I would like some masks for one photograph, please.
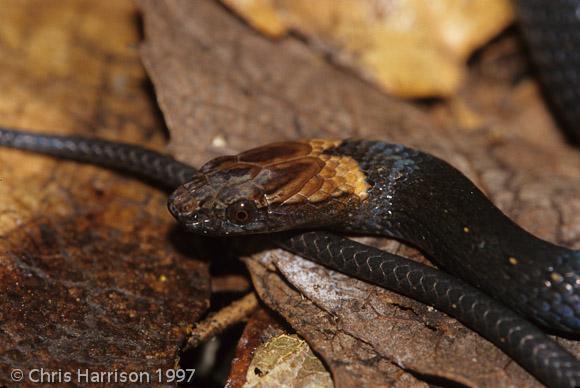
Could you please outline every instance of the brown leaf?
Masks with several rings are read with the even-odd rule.
[[[265,263],[257,260],[247,260],[247,264],[253,278],[254,284],[258,293],[268,305],[283,316],[297,332],[307,339],[311,347],[322,356],[332,373],[334,382],[336,387],[369,386],[397,386],[401,387],[416,386],[426,386],[407,373],[402,370],[391,360],[382,356],[370,345],[340,328],[337,318],[333,313],[320,308],[310,300],[303,297],[301,293],[293,287],[296,283],[290,285],[282,275],[274,271],[270,271],[267,266],[268,256]],[[348,284],[331,283],[333,288],[338,286],[337,294],[341,298],[341,288],[348,287]],[[328,287],[323,287],[320,292],[328,291]],[[391,335],[392,331],[383,327],[387,332]],[[305,271],[304,276],[308,277],[309,273]],[[345,309],[345,314],[351,312]]]
[[[465,62],[472,52],[510,24],[513,18],[510,2],[506,0],[473,0],[465,2],[450,0],[441,0],[434,2],[415,0],[394,1],[390,0],[319,0],[314,2],[307,0],[221,0],[237,12],[260,31],[274,37],[280,37],[292,29],[307,38],[315,48],[324,50],[337,62],[350,66],[362,76],[395,95],[409,97],[447,96],[456,92],[465,76]]]
[[[271,310],[259,306],[258,309],[253,313],[245,327],[237,346],[235,356],[233,360],[227,382],[225,387],[232,388],[241,388],[245,384],[249,366],[256,349],[274,336],[287,333],[282,324],[274,316]]]
[[[94,371],[149,371],[172,367],[188,326],[203,314],[209,303],[209,276],[207,264],[177,251],[169,240],[174,224],[165,207],[166,195],[134,179],[99,168],[2,148],[0,156],[0,385],[14,383],[9,379],[11,368],[22,368],[25,374],[32,368],[75,373],[78,368]],[[145,86],[146,79],[135,46],[140,39],[134,5],[129,1],[108,2],[72,1],[47,2],[37,1],[2,2],[0,16],[0,111],[3,125],[124,140],[159,148],[163,145],[161,126]]]
[[[438,104],[429,111],[396,101],[347,73],[326,63],[292,36],[276,42],[261,37],[213,2],[165,1],[140,0],[145,16],[146,42],[143,48],[143,58],[154,82],[160,103],[172,132],[172,149],[179,158],[197,164],[211,157],[241,151],[270,141],[307,137],[342,138],[352,136],[383,139],[415,146],[444,158],[465,172],[505,211],[522,225],[541,237],[572,247],[580,245],[579,154],[555,137],[544,146],[500,130],[504,124],[535,127],[541,124],[526,121],[516,93],[506,93],[514,87],[511,82],[498,91],[504,98],[485,105],[463,103],[480,117],[479,124],[467,130],[455,127],[457,122],[450,105]],[[473,386],[534,386],[539,384],[492,345],[451,319],[413,301],[337,274],[281,251],[261,253],[246,260],[258,293],[267,304],[281,314],[324,360],[330,368],[337,386],[388,384],[412,385],[418,380],[404,371],[414,372],[418,376],[433,375]],[[378,246],[407,255],[416,253],[387,240],[380,240]],[[579,343],[561,342],[580,355]],[[466,88],[466,95],[477,94]]]

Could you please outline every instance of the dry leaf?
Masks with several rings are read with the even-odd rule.
[[[308,345],[296,335],[289,335],[283,334],[271,339],[257,349],[248,369],[246,381],[244,388],[259,387],[265,386],[270,387],[333,387],[332,381],[329,374],[321,363],[312,352]]]
[[[484,117],[478,130],[445,129],[434,124],[445,107],[430,115],[386,96],[367,84],[324,62],[299,40],[289,38],[276,42],[259,36],[221,7],[211,2],[140,0],[145,15],[146,41],[143,50],[143,58],[154,82],[162,110],[171,128],[173,149],[178,158],[198,164],[214,156],[236,152],[273,140],[306,137],[342,138],[352,136],[381,139],[415,146],[443,157],[469,175],[504,210],[518,222],[539,236],[574,248],[580,245],[580,208],[577,204],[580,190],[578,152],[554,138],[550,147],[544,147],[508,135],[498,140],[495,129],[504,120],[518,119],[522,126],[526,123],[507,94],[502,113]],[[303,262],[282,251],[264,251],[246,260],[258,293],[262,299],[288,321],[330,368],[336,386],[411,385],[429,373],[473,386],[538,386],[537,382],[496,348],[456,322],[413,301]],[[407,255],[414,252],[382,238],[377,244],[381,247]],[[558,340],[578,355],[580,351],[578,342]],[[422,360],[427,351],[431,361],[438,361],[437,370]],[[317,273],[318,290],[312,280],[310,273]],[[334,290],[334,300],[328,300],[329,289]],[[405,325],[400,322],[412,322],[412,331]],[[474,367],[474,354],[478,365]]]
[[[352,67],[360,74],[394,95],[409,97],[448,96],[456,92],[465,76],[465,61],[471,53],[509,25],[514,17],[508,0],[442,0],[436,1],[414,0],[320,0],[315,2],[307,0],[221,0],[259,30],[268,35],[279,38],[291,29],[304,35],[318,47],[328,51],[334,60]]]
[[[236,353],[232,363],[226,386],[228,388],[241,388],[245,383],[248,370],[256,349],[270,339],[281,334],[287,333],[279,319],[276,319],[272,311],[263,307],[258,307],[258,309],[253,313],[245,327],[241,337],[237,344]]]
[[[173,235],[174,223],[166,211],[164,194],[130,177],[99,168],[8,149],[0,150],[0,384],[15,384],[9,377],[13,368],[21,368],[26,375],[31,368],[76,373],[77,368],[95,371],[147,371],[173,367],[176,354],[185,336],[185,328],[203,314],[209,304],[209,276],[207,264],[177,251],[167,238]],[[162,124],[156,116],[145,85],[146,78],[136,50],[140,37],[136,22],[137,12],[131,1],[100,2],[71,0],[52,2],[38,1],[3,1],[0,7],[0,124],[8,126],[32,128],[49,132],[83,134],[140,143],[157,148],[163,144]]]

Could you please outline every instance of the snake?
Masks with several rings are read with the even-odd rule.
[[[191,232],[216,236],[280,232],[291,229],[328,229],[337,231],[390,236],[406,241],[424,251],[446,270],[480,288],[541,325],[566,332],[580,334],[580,252],[546,242],[528,233],[507,217],[463,174],[446,162],[431,155],[402,145],[363,140],[330,141],[316,140],[275,143],[253,149],[237,155],[218,158],[202,166],[197,177],[178,188],[169,198],[169,211]]]
[[[577,108],[580,97],[580,0],[515,0],[514,3],[518,18],[518,23],[534,63],[546,96],[554,109],[555,117],[561,123],[560,127],[566,131],[570,140],[576,143],[580,143],[580,112]]]
[[[400,145],[364,140],[311,140],[277,143],[210,161],[198,170],[167,155],[135,145],[83,137],[50,135],[0,127],[0,145],[103,166],[139,176],[173,193],[168,200],[169,211],[184,228],[197,234],[218,236],[267,233],[276,245],[331,268],[429,304],[457,319],[493,343],[540,381],[551,387],[580,387],[580,361],[552,340],[538,327],[575,336],[580,332],[580,252],[544,241],[525,231],[506,216],[463,174],[442,160],[423,152]],[[580,112],[576,107],[580,97],[580,0],[515,0],[519,23],[549,98],[563,124],[575,141],[580,141]],[[445,272],[340,236],[336,232],[386,235],[405,241],[419,248]]]
[[[254,234],[266,234],[276,245],[331,268],[429,304],[457,319],[489,340],[547,386],[572,387],[580,385],[580,360],[549,338],[535,323],[563,333],[579,334],[580,288],[580,253],[544,241],[528,233],[508,218],[461,172],[435,156],[398,144],[356,139],[340,140],[316,139],[273,143],[234,155],[215,158],[197,169],[163,154],[135,145],[83,137],[50,135],[0,127],[0,145],[103,166],[138,175],[170,191],[168,210],[186,230],[200,235],[223,236]],[[408,242],[419,248],[448,273],[340,236],[337,232],[385,235]]]

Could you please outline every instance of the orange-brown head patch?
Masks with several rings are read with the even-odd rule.
[[[356,161],[349,156],[331,155],[324,152],[340,145],[341,141],[316,140],[311,140],[275,143],[247,151],[238,155],[221,157],[209,162],[200,169],[200,176],[177,189],[168,200],[171,213],[192,231],[209,234],[259,233],[297,228],[330,225],[336,221],[338,214],[346,214],[354,208],[356,203],[367,199],[370,186]]]
[[[338,146],[342,141],[314,140],[276,143],[245,152],[238,156],[239,162],[261,165],[262,171],[256,177],[256,184],[263,186],[268,204],[279,203],[291,204],[306,201],[314,203],[350,194],[356,196],[361,200],[367,199],[369,186],[356,161],[350,157],[329,155],[322,153],[326,150]]]

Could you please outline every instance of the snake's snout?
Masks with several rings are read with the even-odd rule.
[[[168,208],[170,212],[178,221],[183,222],[187,218],[191,216],[198,208],[198,204],[197,200],[193,197],[189,189],[185,186],[181,186],[172,193],[168,199]]]

